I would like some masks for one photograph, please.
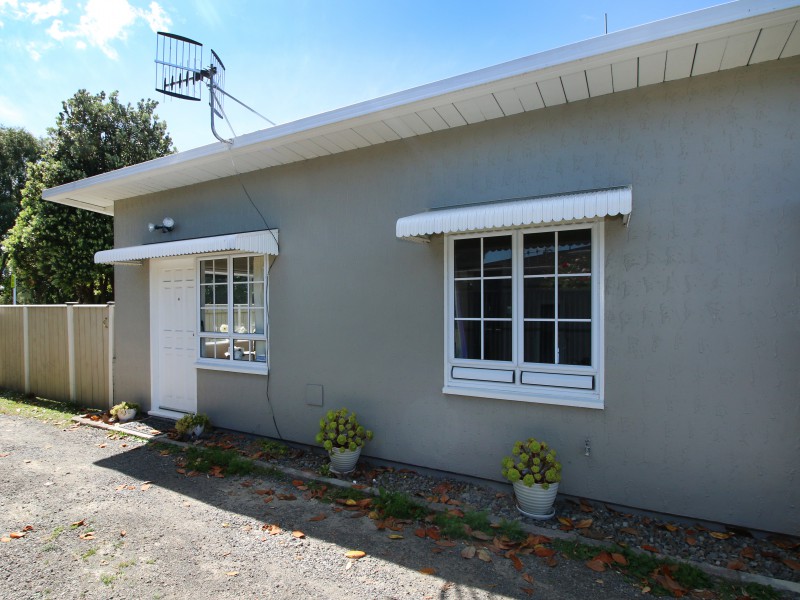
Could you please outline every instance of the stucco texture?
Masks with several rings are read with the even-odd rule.
[[[800,60],[795,58],[652,86],[244,175],[241,180],[271,227],[280,228],[280,254],[269,273],[271,371],[270,378],[198,371],[198,405],[220,425],[275,436],[271,409],[284,438],[311,444],[323,411],[343,405],[355,410],[376,435],[364,454],[498,480],[501,461],[515,440],[535,436],[555,446],[564,464],[563,493],[664,512],[789,533],[800,533],[800,377],[799,312],[800,202]],[[395,219],[434,207],[629,184],[633,185],[633,211],[629,228],[610,218],[605,226],[605,409],[597,410],[443,395],[444,295],[443,240],[436,236],[428,246],[396,240]],[[117,203],[116,246],[261,229],[265,226],[235,178]],[[116,397],[141,397],[149,365],[146,265],[138,270],[118,267]],[[145,225],[168,214],[177,221],[176,232],[154,239]],[[324,406],[306,405],[306,384],[323,385]],[[590,439],[591,456],[584,456],[584,440]]]

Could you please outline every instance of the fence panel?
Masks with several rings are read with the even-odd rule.
[[[24,367],[23,328],[23,308],[19,306],[0,306],[0,387],[18,390],[23,390],[25,385]]]
[[[23,391],[56,400],[72,400],[84,406],[109,408],[113,395],[111,365],[110,357],[113,346],[113,307],[109,305],[38,305],[34,306],[0,306],[0,387]]]
[[[76,397],[83,404],[96,407],[106,407],[109,396],[109,363],[108,359],[109,345],[109,308],[105,306],[85,306],[75,305],[74,310],[74,325],[75,387]]]

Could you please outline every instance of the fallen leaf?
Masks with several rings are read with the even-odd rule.
[[[11,539],[19,539],[25,537],[26,534],[23,532],[13,532],[9,534],[9,535]]]
[[[608,565],[613,564],[614,560],[610,553],[603,551],[594,557],[594,560],[599,560],[604,563]]]
[[[572,519],[565,517],[558,517],[558,521],[564,526],[570,529],[574,527]]]
[[[531,588],[521,587],[520,589],[528,595],[532,595],[534,592],[535,591]]]
[[[305,482],[301,480],[293,480],[292,483],[293,486],[297,487],[305,485]]]
[[[697,544],[697,542],[696,538],[688,536],[685,540],[688,545],[693,546]]]
[[[463,511],[459,509],[452,509],[446,512],[449,514],[455,517],[462,518],[465,516]]]
[[[437,571],[436,570],[435,568],[431,567],[426,567],[428,568],[423,568],[419,570],[420,573],[428,575],[435,575]]]
[[[346,558],[354,559],[357,560],[362,558],[366,556],[366,553],[362,551],[352,550],[345,553]]]
[[[34,529],[32,525],[25,525],[27,526],[23,527],[22,531],[26,532],[31,531]]]
[[[514,567],[517,571],[521,572],[523,569],[523,565],[521,561],[518,557],[517,555],[512,553],[507,557],[511,560]]]
[[[292,494],[277,494],[277,496],[280,500],[291,501],[297,500],[296,496]]]
[[[399,534],[390,534],[386,537],[388,537],[388,539],[397,540],[405,539],[403,538],[405,537]]]
[[[593,519],[589,518],[591,519],[585,519],[578,522],[575,526],[576,529],[585,529],[590,528],[593,522]]]
[[[434,528],[427,528],[426,531],[426,535],[430,538],[437,541],[440,539],[440,533],[438,529]]]
[[[253,491],[258,495],[272,495],[275,491],[271,489],[258,489]]]
[[[7,543],[11,541],[11,538],[9,537],[2,537],[1,539],[0,537],[0,542],[5,543]]]
[[[738,560],[732,560],[727,563],[727,568],[733,570],[743,570],[745,569],[745,565],[742,561]]]
[[[90,531],[90,532],[81,533],[79,536],[80,539],[85,540],[94,540],[95,536],[94,532]]]
[[[239,572],[235,571],[228,571],[230,572],[226,572],[226,575],[232,577],[238,576]]]
[[[182,474],[186,474],[186,470],[183,468],[177,468],[176,471],[177,473]]]
[[[443,548],[439,547],[435,547],[431,548],[431,553],[438,554],[443,552],[444,550]]]
[[[638,536],[639,534],[638,530],[635,529],[630,527],[623,527],[619,529],[619,533],[624,533],[629,535]]]
[[[435,543],[437,546],[445,548],[448,547],[454,547],[458,544],[456,542],[449,540],[437,540]]]
[[[782,561],[785,565],[796,571],[800,571],[800,562],[788,558],[784,558]]]
[[[77,521],[70,524],[70,526],[74,528],[77,527],[85,525],[85,519],[81,519],[80,521]]]
[[[281,533],[282,529],[278,525],[274,524],[266,524],[262,526],[262,530],[266,531],[271,535],[277,535]]]
[[[292,532],[292,536],[297,539],[301,539],[305,538],[305,534],[302,532],[298,530],[296,530]]]
[[[152,487],[153,486],[149,483],[147,483],[142,485],[141,486],[141,491],[146,491]]]
[[[660,551],[655,547],[651,545],[645,544],[641,546],[642,549],[653,553],[657,553]]]
[[[97,444],[95,445],[99,447],[100,448],[106,448],[107,446],[107,444],[103,443],[101,444]]]
[[[539,557],[551,557],[556,554],[555,550],[541,545],[537,545],[534,549],[534,554]]]
[[[770,542],[779,547],[788,550],[792,550],[800,548],[800,541],[794,540],[794,541],[783,538],[770,538]]]
[[[597,572],[602,572],[606,570],[606,565],[603,561],[596,559],[585,562],[585,565],[590,569]]]
[[[323,520],[327,518],[327,515],[323,514],[320,514],[310,518],[309,521],[316,522]]]
[[[614,561],[615,562],[623,566],[627,566],[628,562],[624,555],[617,553],[612,553],[611,556]]]
[[[533,584],[534,583],[534,579],[533,578],[530,574],[526,573],[523,573],[521,576],[523,579],[529,583]]]
[[[670,523],[666,523],[662,525],[667,531],[674,532],[676,531],[680,528]]]
[[[481,560],[485,562],[492,562],[492,560],[491,556],[488,551],[484,548],[479,548],[477,551],[477,557]]]
[[[702,600],[716,600],[718,597],[716,593],[710,590],[702,590],[696,589],[691,591],[691,597],[695,599]]]
[[[755,552],[753,548],[751,547],[745,547],[740,551],[740,555],[744,558],[750,559],[754,559],[755,557]]]
[[[594,510],[587,500],[583,499],[580,499],[580,508],[582,512],[590,513]]]
[[[461,552],[461,556],[466,559],[470,559],[474,557],[476,553],[477,550],[475,546],[466,546]]]
[[[480,530],[474,530],[471,535],[475,538],[484,541],[489,541],[493,538]]]
[[[728,539],[734,535],[731,533],[715,532],[717,531],[710,531],[709,534],[710,536],[720,540],[724,540]]]

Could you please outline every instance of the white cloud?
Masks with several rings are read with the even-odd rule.
[[[38,23],[44,20],[51,19],[69,12],[63,7],[62,0],[51,0],[45,3],[41,2],[26,2],[22,6],[27,17],[31,17],[34,24]]]

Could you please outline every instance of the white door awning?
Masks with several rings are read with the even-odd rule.
[[[118,248],[97,252],[94,258],[96,264],[128,263],[146,259],[186,255],[203,254],[215,252],[236,251],[248,253],[278,255],[279,251],[278,242],[278,229],[259,231],[193,239]]]
[[[610,216],[621,215],[626,222],[632,208],[632,186],[611,188],[487,203],[432,210],[398,219],[396,226],[396,237],[406,240],[428,242],[431,235],[507,228],[532,225],[591,221]]]

